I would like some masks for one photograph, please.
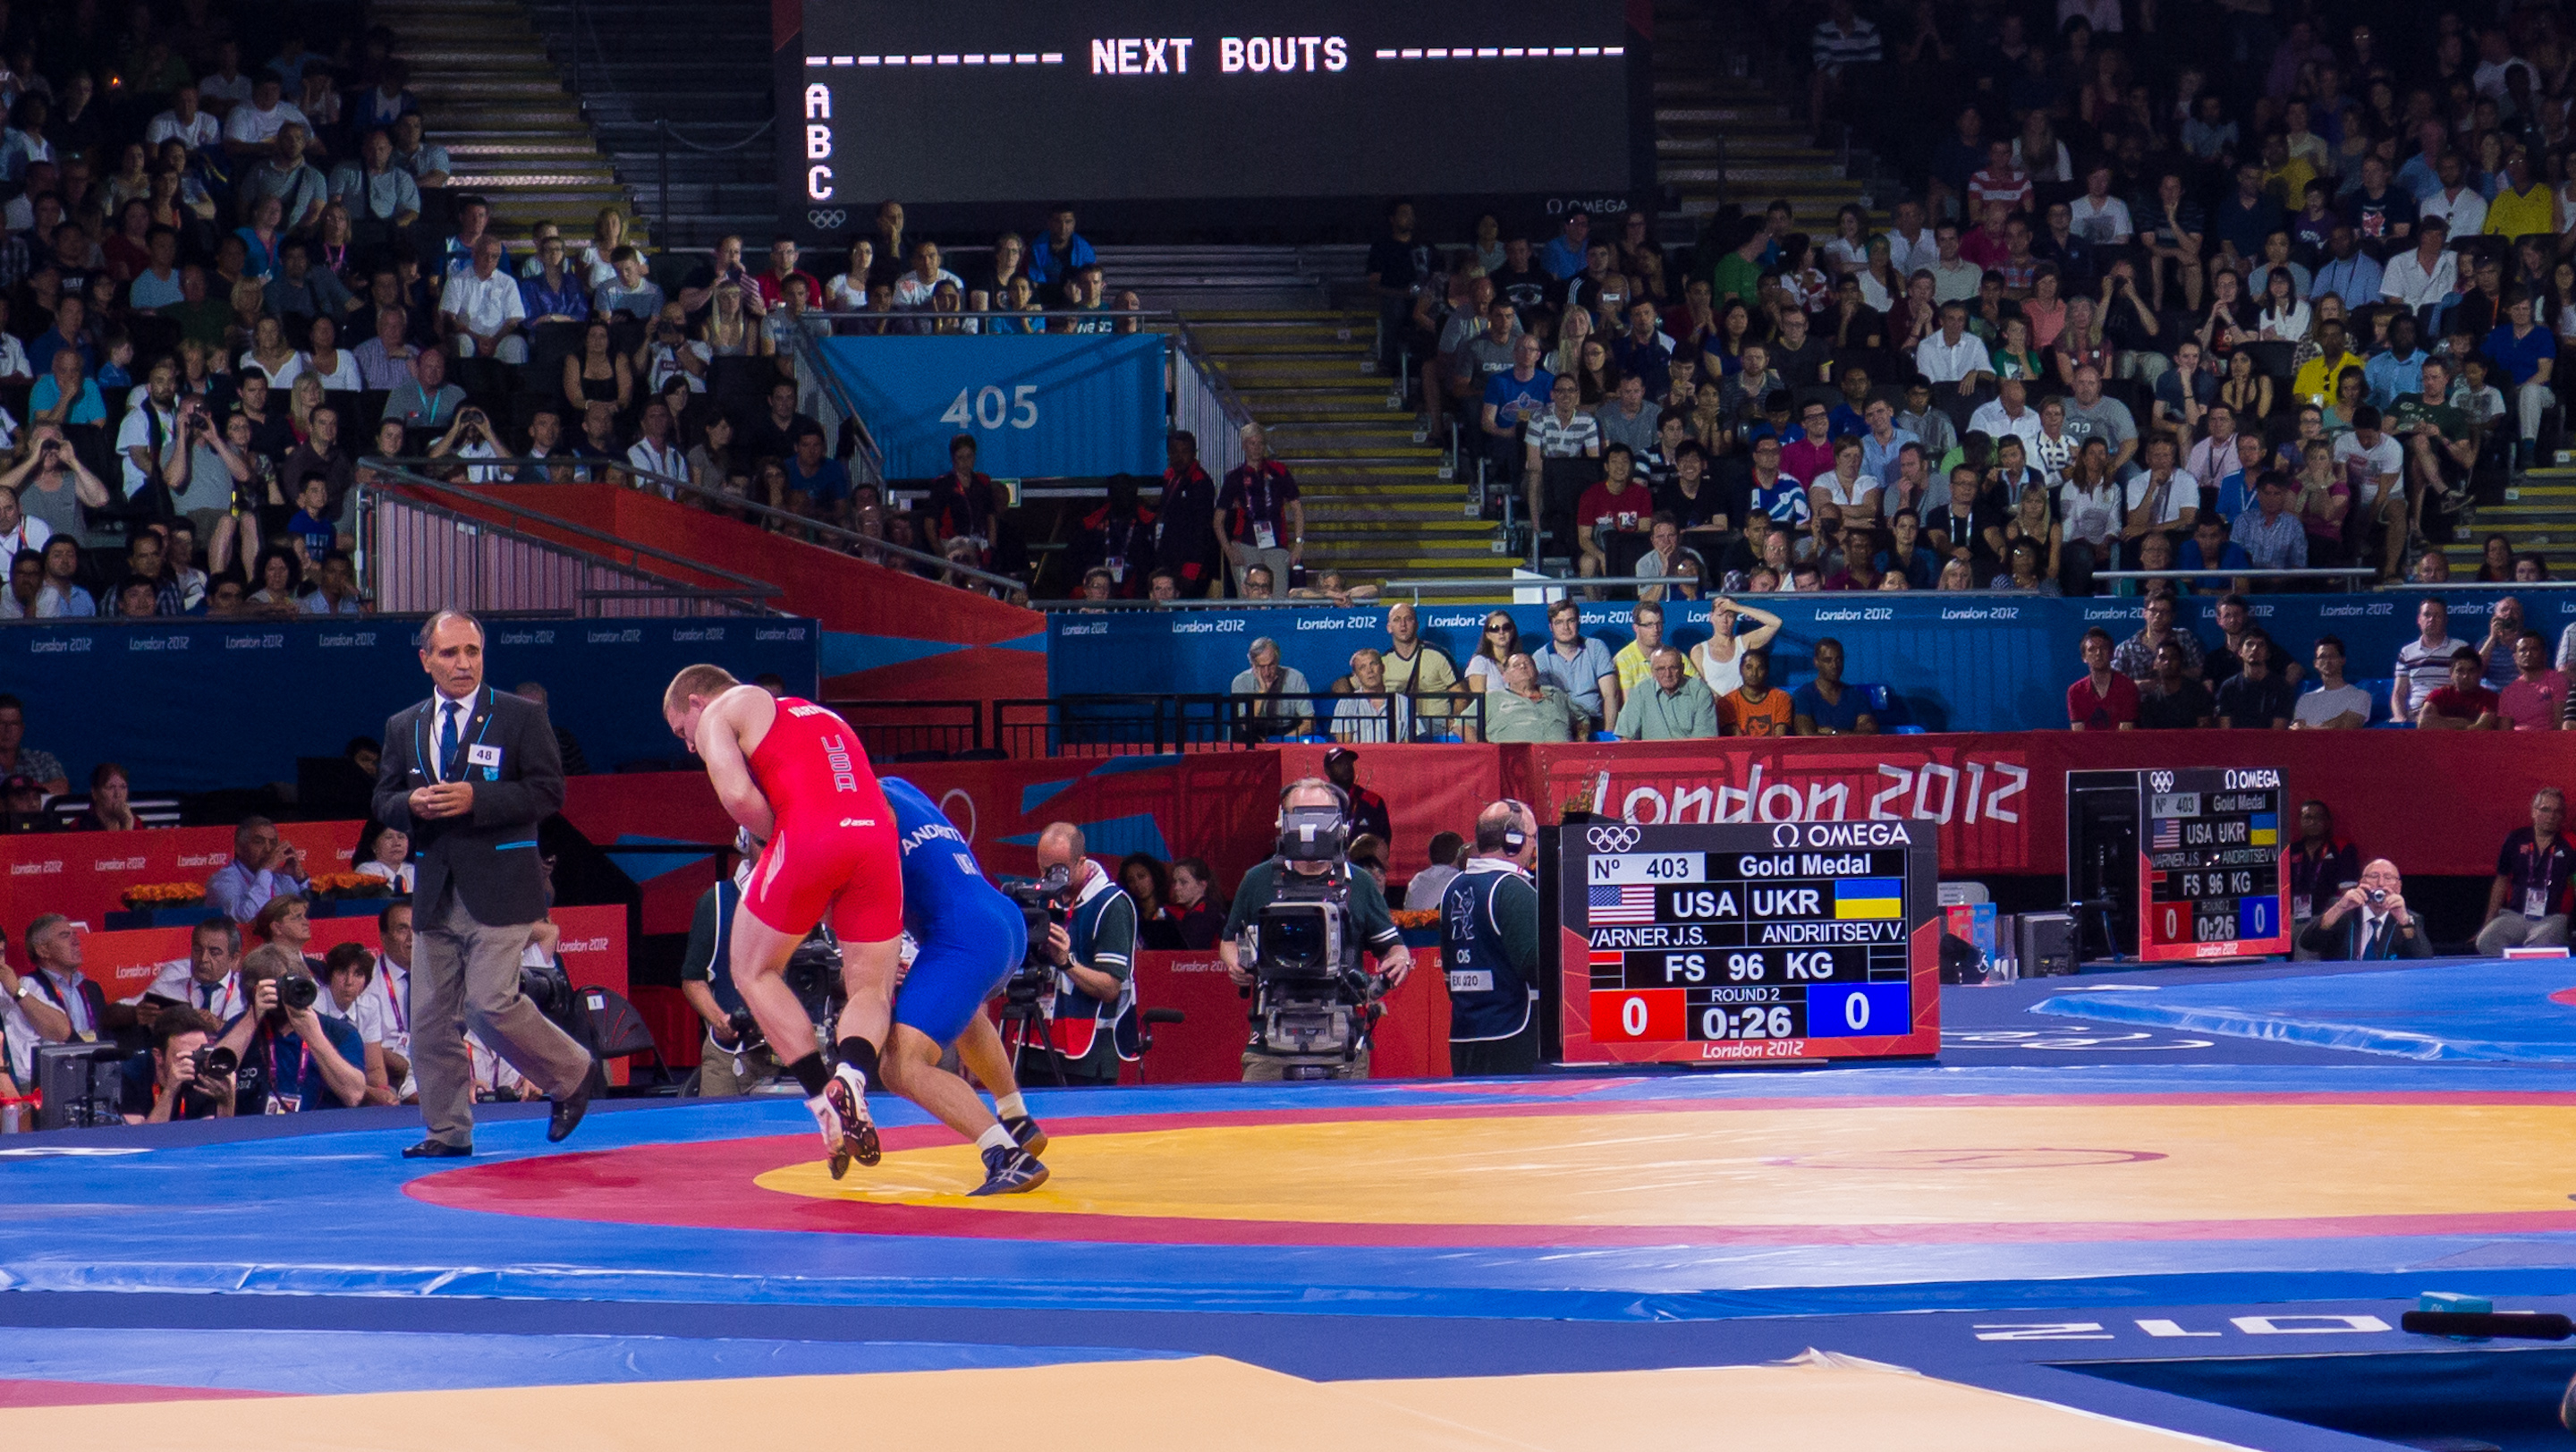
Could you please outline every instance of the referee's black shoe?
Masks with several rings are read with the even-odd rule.
[[[1017,1145],[1032,1156],[1043,1155],[1049,1144],[1049,1137],[1032,1115],[1002,1116],[999,1122],[1012,1136]]]
[[[581,1083],[570,1092],[553,1101],[547,1136],[549,1143],[560,1143],[569,1136],[583,1119],[590,1097],[590,1077],[586,1073]]]
[[[1050,1175],[1048,1169],[1027,1151],[996,1146],[981,1151],[988,1174],[983,1184],[968,1194],[976,1197],[1027,1192],[1044,1183]]]
[[[473,1153],[471,1145],[458,1145],[432,1138],[402,1150],[402,1157],[407,1159],[453,1157],[471,1157]]]

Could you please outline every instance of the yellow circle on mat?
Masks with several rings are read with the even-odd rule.
[[[810,1197],[1026,1212],[1360,1224],[1458,1224],[1741,1227],[1995,1222],[2162,1222],[2570,1211],[2576,1175],[2550,1147],[2576,1141],[2576,1104],[2313,1104],[2126,1105],[2099,1104],[1878,1106],[1251,1124],[1058,1135],[1045,1154],[1052,1179],[1028,1195],[967,1199],[983,1172],[971,1145],[890,1152],[881,1164],[834,1183],[819,1161],[759,1175],[761,1188]]]

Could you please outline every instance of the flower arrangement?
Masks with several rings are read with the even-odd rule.
[[[137,885],[123,890],[122,899],[128,910],[142,911],[160,908],[190,907],[202,904],[206,895],[204,885],[195,881]]]
[[[1441,915],[1438,909],[1411,910],[1412,909],[1393,910],[1390,917],[1399,929],[1421,929],[1438,927]]]
[[[353,872],[312,874],[308,881],[314,895],[323,898],[361,898],[390,896],[392,884],[384,878]]]

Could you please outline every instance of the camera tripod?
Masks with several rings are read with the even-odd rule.
[[[1063,1069],[1063,1056],[1053,1050],[1052,1019],[1041,999],[1032,997],[1024,1001],[1006,998],[998,1014],[1000,1031],[1015,1079],[1025,1085],[1024,1055],[1033,1047],[1043,1055],[1058,1088],[1069,1087]]]

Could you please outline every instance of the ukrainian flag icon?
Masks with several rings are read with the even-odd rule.
[[[2251,815],[2249,826],[2249,844],[2256,846],[2276,846],[2279,840],[2278,815],[2274,813],[2259,813]]]
[[[1901,878],[1868,878],[1838,881],[1835,886],[1834,917],[1838,920],[1897,918],[1902,917],[1903,883]]]

